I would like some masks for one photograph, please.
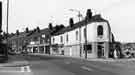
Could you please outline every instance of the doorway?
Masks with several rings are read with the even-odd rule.
[[[97,45],[97,54],[98,58],[103,58],[104,56],[104,43],[103,42],[99,42]]]

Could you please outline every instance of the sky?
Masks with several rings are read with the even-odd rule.
[[[70,16],[71,18],[72,16],[76,23],[78,21],[78,17],[77,16],[78,12],[74,11],[70,11],[69,9],[74,9],[80,11],[84,17],[87,9],[92,9],[93,14],[101,14],[103,18],[108,19],[113,33],[114,33],[115,38],[117,41],[126,42],[135,42],[135,21],[134,23],[135,17],[135,8],[134,10],[135,5],[135,1],[133,0],[9,0],[10,2],[9,9],[9,32],[16,32],[17,29],[19,29],[19,31],[24,31],[26,27],[29,27],[29,29],[33,29],[39,26],[41,30],[42,29],[48,27],[48,23],[52,22],[54,27],[57,24],[63,24],[66,26],[67,26],[69,22],[68,23]],[[1,0],[3,3],[3,29],[5,32],[6,28],[6,6],[7,0]]]

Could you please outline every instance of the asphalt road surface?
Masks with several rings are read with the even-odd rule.
[[[0,65],[0,75],[135,75],[135,69],[133,68],[129,68],[129,66],[124,66],[120,64],[114,65],[116,64],[107,63],[96,61],[89,61],[81,59],[72,58],[66,57],[48,56],[42,56],[26,55],[16,55],[14,56],[10,56],[10,60],[13,60],[7,64],[3,66],[2,66],[3,64]]]

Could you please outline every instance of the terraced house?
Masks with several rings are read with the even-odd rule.
[[[50,30],[48,28],[44,28],[46,29],[43,29],[39,31],[35,32],[31,35],[28,37],[26,37],[28,38],[26,39],[30,41],[28,45],[27,44],[27,48],[28,52],[33,53],[44,53],[49,54],[50,52]]]
[[[29,31],[27,28],[25,32],[20,32],[20,33],[18,32],[13,36],[8,39],[10,47],[12,47],[10,48],[16,52],[19,52],[20,53],[24,51],[31,53],[45,53],[49,54],[50,53],[49,49],[50,51],[50,30],[47,28],[40,30],[38,26],[36,29],[32,30]]]
[[[92,13],[90,9],[89,9],[85,18],[81,21],[76,23],[70,22],[69,26],[66,27],[58,32],[54,33],[51,37],[51,54],[61,54],[69,56],[85,57],[92,58],[108,58],[109,54],[110,47],[110,43],[111,43],[113,39],[112,40],[112,35],[111,28],[108,21],[102,18],[101,15],[96,15],[92,16]]]
[[[26,37],[27,37],[29,33],[25,32],[19,32],[19,31],[18,29],[14,35],[11,35],[13,36],[8,38],[8,43],[10,47],[12,50],[13,51],[19,53],[23,51],[25,48],[26,50],[26,46],[28,42],[27,40],[26,42]]]

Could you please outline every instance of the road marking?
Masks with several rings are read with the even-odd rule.
[[[0,67],[0,73],[3,72],[10,72],[11,73],[20,72],[21,68],[20,70],[20,67]]]
[[[85,66],[81,66],[82,69],[89,71],[94,71],[90,68]]]
[[[7,72],[12,73],[20,73],[20,71],[8,71],[2,70],[4,71],[0,71],[0,73],[3,72],[9,73]]]
[[[31,72],[31,70],[29,66],[25,66],[21,67],[21,72]]]
[[[72,62],[65,62],[65,64],[70,64]]]

